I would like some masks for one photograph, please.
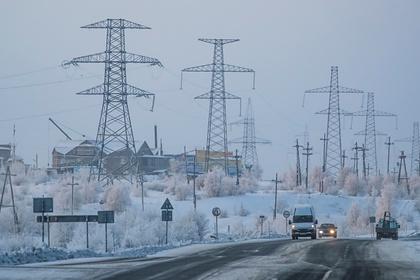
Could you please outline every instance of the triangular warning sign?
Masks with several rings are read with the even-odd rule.
[[[161,208],[162,209],[170,210],[174,209],[168,198],[167,197]]]

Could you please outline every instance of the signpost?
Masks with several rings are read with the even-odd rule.
[[[98,223],[104,223],[105,225],[105,252],[107,252],[107,224],[110,223],[114,223],[114,211],[98,211],[98,216],[97,214],[98,219]]]
[[[376,217],[374,216],[370,216],[369,219],[369,223],[372,224],[372,238],[376,237],[375,236],[375,232],[374,225],[376,222]]]
[[[52,223],[62,223],[81,222],[85,222],[86,224],[86,247],[89,248],[89,232],[88,223],[91,222],[98,222],[98,215],[52,215],[50,216],[37,216],[37,222],[47,222],[48,236],[48,246],[50,243],[50,237],[49,224]]]
[[[219,207],[215,207],[212,209],[212,213],[215,217],[216,222],[215,226],[216,234],[216,239],[218,239],[218,218],[221,214],[221,209]]]
[[[162,215],[162,221],[166,222],[166,231],[165,240],[165,244],[168,244],[168,222],[173,220],[172,210],[174,209],[168,198],[166,198],[166,199],[162,206],[161,205]]]
[[[290,216],[290,211],[286,210],[284,210],[283,213],[283,217],[284,217],[286,222],[285,225],[286,225],[285,230],[285,234],[288,235],[288,231],[287,226],[288,228],[287,224],[288,225],[287,221],[288,223],[288,219]]]
[[[261,215],[259,216],[261,229],[260,234],[261,237],[263,234],[263,224],[266,219],[267,218],[263,215]]]
[[[40,198],[33,198],[33,213],[42,213],[42,243],[44,243],[44,214],[47,213],[53,212],[53,199],[51,198],[47,198],[44,197]],[[48,226],[49,228],[49,223]]]

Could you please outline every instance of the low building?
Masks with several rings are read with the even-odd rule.
[[[97,149],[96,145],[94,140],[82,140],[78,141],[74,140],[70,140],[68,141],[62,142],[55,147],[52,152],[52,166],[53,168],[61,171],[78,169],[81,167],[88,167],[92,165],[92,163],[96,165],[94,162]]]
[[[137,156],[139,163],[139,167],[140,171],[144,174],[159,174],[167,172],[170,166],[170,162],[171,156],[160,155],[159,150],[156,148],[152,150],[149,146],[145,140],[138,150]]]
[[[11,157],[12,153],[12,145],[10,144],[0,144],[0,169],[3,169],[5,165],[6,165],[8,161]]]

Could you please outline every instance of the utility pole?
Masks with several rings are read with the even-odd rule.
[[[236,148],[235,152],[235,156],[234,159],[235,157],[236,171],[236,185],[239,186],[239,178],[240,174],[239,171],[240,173],[239,166],[239,158],[240,158],[242,157],[238,155],[238,151]]]
[[[2,191],[0,202],[0,213],[2,208],[12,208],[13,212],[13,216],[15,228],[16,233],[19,232],[19,225],[14,198],[13,186],[12,183],[11,176],[16,176],[15,174],[11,174],[10,168],[9,164],[6,169],[6,173],[4,173],[0,174],[5,176]],[[7,205],[3,204],[4,202],[4,196],[7,184],[9,184],[11,197],[11,205]]]
[[[348,157],[349,156],[346,156],[345,150],[343,150],[342,155],[342,167],[344,170],[345,164],[345,162]]]
[[[339,86],[338,73],[338,66],[332,66],[331,68],[330,85],[323,87],[305,91],[305,93],[324,93],[329,94],[329,103],[328,108],[317,113],[318,114],[327,114],[327,133],[326,137],[328,140],[326,155],[326,168],[330,175],[336,177],[342,166],[342,150],[341,127],[341,117],[342,113],[339,100],[340,94],[345,93],[363,93],[363,91],[355,89]]]
[[[320,138],[320,139],[323,143],[323,153],[322,168],[322,172],[325,173],[326,171],[326,159],[327,161],[326,154],[328,142],[328,138],[326,138],[326,134],[324,132],[323,138]]]
[[[197,153],[197,149],[195,149],[193,164],[193,200],[194,210],[196,210],[196,178],[197,177],[196,172],[196,161]]]
[[[307,142],[306,148],[303,148],[304,152],[302,155],[306,156],[306,169],[305,186],[307,191],[308,189],[309,171],[309,156],[313,155],[313,153],[311,151],[313,150],[312,146],[310,149],[309,144],[309,142]]]
[[[273,220],[277,219],[276,218],[277,210],[277,204],[278,188],[278,183],[280,183],[283,181],[278,180],[278,173],[276,173],[276,175],[275,180],[271,180],[274,182],[275,182],[275,186],[274,203]]]
[[[358,176],[357,177],[359,176],[358,163],[359,160],[358,153],[360,149],[360,145],[359,147],[357,142],[356,141],[354,149],[353,147],[352,149],[356,152],[355,153],[353,158],[350,158],[354,161],[353,168],[354,173]]]
[[[184,146],[184,158],[185,166],[185,170],[187,182],[188,185],[190,182],[190,180],[188,174],[188,168],[187,153],[186,146]]]
[[[151,29],[148,27],[123,19],[108,19],[84,26],[81,28],[94,29],[106,29],[106,49],[103,53],[98,53],[86,56],[77,57],[68,62],[63,65],[76,65],[80,63],[105,63],[104,83],[84,91],[77,93],[80,95],[99,95],[103,97],[102,109],[99,121],[96,140],[97,150],[96,154],[91,166],[89,180],[95,177],[97,181],[111,182],[115,178],[120,179],[125,179],[132,183],[132,175],[137,163],[136,150],[128,104],[128,96],[152,98],[154,103],[154,94],[128,84],[126,72],[127,64],[132,63],[138,63],[162,66],[158,59],[126,52],[125,47],[125,33],[126,29]],[[109,160],[115,160],[117,156],[120,163],[114,170],[107,170],[104,163]]]
[[[410,190],[407,171],[405,158],[406,160],[406,154],[405,156],[404,151],[401,151],[401,153],[399,157],[400,160],[399,164],[398,181],[398,185],[401,185],[402,181],[404,180],[406,184],[406,187],[408,195],[410,195]],[[402,170],[404,173],[404,175],[402,175]]]
[[[416,161],[418,165],[416,169],[417,173],[417,176],[420,176],[420,153],[419,156],[415,161]]]
[[[388,140],[389,141],[385,142],[385,145],[389,146],[387,148],[387,175],[391,174],[390,173],[390,153],[391,145],[395,145],[393,144],[395,143],[391,142],[391,138],[389,135]]]
[[[362,148],[361,146],[360,151],[362,151],[362,156],[363,172],[363,178],[366,179],[367,177],[367,173],[366,156],[366,151],[368,151],[368,149],[366,149],[365,144],[362,144]]]
[[[79,185],[79,184],[74,182],[74,174],[72,174],[72,179],[71,183],[66,184],[71,186],[71,213],[73,216],[74,212],[74,186]]]
[[[296,141],[296,145],[292,146],[296,148],[296,187],[302,185],[302,176],[300,160],[300,148],[304,148],[303,147],[301,144],[300,146],[297,138]]]
[[[254,80],[253,88],[255,88],[255,72],[253,69],[241,67],[224,63],[224,45],[230,43],[239,41],[239,39],[198,39],[200,41],[214,45],[213,56],[213,63],[183,69],[181,73],[181,90],[182,88],[182,80],[184,72],[207,72],[212,73],[211,88],[209,92],[196,97],[194,99],[207,99],[210,101],[207,133],[207,137],[205,159],[205,171],[208,172],[211,165],[218,165],[222,167],[227,175],[228,171],[228,145],[226,113],[226,100],[231,99],[239,99],[241,98],[225,91],[225,72],[232,72],[243,73],[248,72],[253,74]],[[218,159],[214,159],[215,156],[222,158]]]
[[[419,122],[417,121],[413,123],[413,132],[411,137],[395,140],[395,142],[410,142],[411,144],[411,151],[410,160],[411,158],[410,174],[414,174],[415,170],[417,164],[416,164],[415,160],[417,156],[420,152],[420,135]]]

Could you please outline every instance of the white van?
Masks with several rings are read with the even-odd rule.
[[[311,237],[311,239],[316,239],[317,234],[316,233],[316,226],[318,222],[316,218],[314,208],[310,205],[296,205],[292,213],[292,219],[288,221],[291,226],[291,231],[292,239],[298,239],[298,237]]]

